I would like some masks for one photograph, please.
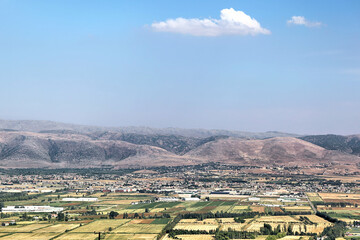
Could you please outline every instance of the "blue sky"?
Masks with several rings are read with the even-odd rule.
[[[281,131],[305,134],[330,133],[351,134],[360,132],[360,1],[279,1],[240,1],[183,1],[66,1],[0,0],[0,119],[36,119],[105,126],[140,126],[227,129],[250,131]],[[235,29],[235,34],[228,34],[231,30],[218,21],[222,10],[232,8],[252,18],[270,33],[264,35],[255,29],[251,34],[244,33],[245,29]],[[207,19],[216,23],[216,36],[204,36],[203,28],[194,30],[185,24],[190,24],[190,18],[197,22]],[[294,16],[304,17],[308,24],[292,24],[287,22]],[[184,18],[185,22],[170,29],[166,20]],[[161,21],[166,28],[160,31],[154,27]]]

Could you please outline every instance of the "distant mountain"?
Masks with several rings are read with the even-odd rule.
[[[86,126],[45,121],[10,121],[0,120],[0,168],[60,168],[101,167],[108,166],[118,168],[132,167],[137,168],[159,166],[170,166],[193,165],[212,162],[219,162],[225,164],[254,166],[263,167],[276,166],[312,169],[317,168],[324,173],[325,171],[347,173],[356,173],[360,164],[360,157],[359,136],[341,136],[335,135],[303,136],[278,132],[254,133],[222,130],[187,129],[169,128],[161,129],[142,127],[131,127],[115,128]]]
[[[240,131],[218,130],[196,129],[166,128],[135,127],[108,127],[88,126],[71,124],[48,121],[24,120],[0,120],[0,129],[34,132],[44,132],[63,133],[68,132],[83,134],[89,134],[105,132],[111,132],[127,134],[152,135],[175,135],[187,137],[206,138],[216,136],[226,136],[251,139],[262,139],[276,137],[298,137],[301,135],[273,131],[262,133],[244,132]]]
[[[249,140],[222,136],[202,139],[178,137],[160,136],[123,135],[108,133],[104,135],[64,133],[38,133],[18,131],[0,131],[0,167],[7,168],[60,168],[101,167],[109,166],[119,168],[137,168],[159,166],[170,166],[193,165],[212,162],[219,162],[224,164],[266,167],[271,166],[299,167],[320,166],[327,166],[331,169],[338,168],[350,172],[357,172],[357,166],[360,162],[360,157],[336,151],[331,151],[300,139],[288,137],[280,137],[261,140]],[[158,145],[163,147],[152,146]]]
[[[147,134],[149,135],[130,133],[106,132],[97,132],[89,135],[94,140],[118,140],[140,145],[147,145],[159,147],[164,149],[175,154],[182,155],[191,150],[199,146],[208,142],[223,138],[228,138],[228,136],[213,136],[204,138],[192,137],[187,137],[179,135],[165,135]]]
[[[305,166],[317,164],[338,163],[351,163],[354,161],[359,161],[360,158],[347,154],[341,153],[337,151],[330,151],[321,147],[299,139],[288,137],[278,137],[264,140],[244,140],[232,138],[222,139],[207,143],[187,153],[186,156],[195,158],[218,159],[229,162],[240,162],[245,163],[248,165],[258,165],[263,166],[270,165]]]
[[[307,141],[322,147],[329,150],[337,150],[346,153],[353,154],[359,156],[360,156],[360,135],[343,136],[339,135],[334,135],[328,134],[330,135],[315,135],[300,137],[300,139]]]

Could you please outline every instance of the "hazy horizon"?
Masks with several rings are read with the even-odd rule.
[[[276,131],[301,134],[360,134],[360,1],[354,1],[261,1],[135,1],[49,1],[27,0],[14,1],[0,0],[0,19],[3,23],[0,28],[0,119],[19,120],[47,120],[75,124],[112,127],[132,126],[216,129],[256,132]]]

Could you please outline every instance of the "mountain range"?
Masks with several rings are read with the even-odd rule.
[[[162,129],[143,127],[125,127],[119,128],[88,126],[60,123],[48,121],[18,121],[0,120],[0,168],[68,168],[91,167],[140,168],[144,167],[194,165],[212,162],[234,165],[268,167],[321,168],[327,170],[340,171],[345,174],[357,173],[360,162],[360,136],[322,135],[303,136],[279,132],[272,132],[258,133],[222,130],[191,129],[169,128]]]

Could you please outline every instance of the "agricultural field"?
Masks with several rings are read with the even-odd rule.
[[[265,223],[271,225],[273,229],[280,227],[281,231],[285,231],[291,226],[293,232],[297,232],[299,233],[303,232],[308,233],[319,233],[323,231],[327,227],[332,225],[331,223],[315,215],[306,215],[309,221],[302,221],[299,216],[264,216],[254,219],[247,224],[242,230],[249,231],[260,231],[260,228],[264,226]]]
[[[322,202],[323,200],[318,193],[313,193],[309,192],[305,194],[308,196],[308,197],[310,201],[315,202]]]
[[[32,223],[34,224],[30,224],[18,225],[12,226],[0,227],[0,232],[3,233],[8,233],[25,232],[31,232],[35,230],[36,230],[50,226],[50,224],[42,224]]]
[[[97,220],[85,225],[78,228],[72,231],[74,233],[80,233],[93,232],[95,231],[100,232],[107,231],[110,229],[108,228],[116,229],[121,226],[130,221],[131,220],[125,219],[118,219],[114,220]]]
[[[285,211],[294,212],[308,212],[312,211],[311,207],[309,206],[285,206],[284,209]]]
[[[176,236],[180,239],[185,240],[212,240],[214,239],[213,235],[208,235],[202,234],[200,235],[180,235]],[[173,240],[173,238],[170,238],[170,237],[166,235],[162,240]]]
[[[127,234],[131,233],[142,234],[156,234],[160,232],[164,228],[165,224],[164,224],[143,223],[129,222],[114,230],[112,231],[115,233],[123,233]]]
[[[213,231],[217,229],[220,226],[217,220],[218,219],[205,219],[201,221],[194,219],[183,219],[173,228],[176,230],[199,230],[206,231],[208,232],[212,230]]]
[[[221,196],[206,198],[199,192],[193,195],[201,196],[202,200],[196,201],[159,202],[160,197],[176,197],[177,193],[149,191],[138,193],[91,191],[86,192],[80,189],[79,192],[71,192],[67,190],[60,190],[56,192],[37,194],[30,194],[28,199],[5,200],[4,205],[43,205],[55,207],[63,207],[63,219],[59,219],[55,213],[35,213],[4,214],[0,222],[10,222],[15,220],[17,225],[5,226],[0,226],[0,239],[11,240],[94,240],[98,237],[93,232],[102,232],[102,239],[109,240],[156,240],[160,233],[164,240],[172,239],[163,231],[166,225],[167,233],[177,234],[178,239],[189,240],[213,240],[215,235],[209,233],[216,230],[227,231],[249,232],[258,240],[265,240],[267,236],[261,231],[267,223],[274,230],[279,226],[281,231],[291,233],[314,233],[319,234],[328,226],[332,226],[331,223],[315,215],[297,215],[301,212],[310,212],[311,208],[303,194],[296,195],[300,201],[286,202],[279,201],[279,197],[289,193],[273,195],[262,194],[241,195],[241,197]],[[342,207],[329,206],[334,202],[344,202],[355,203],[360,200],[360,194],[311,193],[306,193],[310,200],[314,202],[320,212],[325,212],[330,216],[343,220],[349,223],[360,218],[360,209],[353,204]],[[70,202],[61,201],[66,197],[73,197],[98,198],[98,201]],[[281,240],[307,240],[308,236],[291,236],[282,237]],[[55,190],[60,189],[55,181],[47,180],[48,184],[53,185]],[[193,235],[188,231],[196,231],[199,230],[209,232]],[[90,182],[104,184],[115,183],[110,181]],[[253,197],[254,201],[248,201],[249,197]],[[265,178],[261,178],[263,182],[267,182]],[[293,232],[288,231],[290,227]],[[174,224],[169,224],[174,220]],[[289,194],[289,198],[293,195]]]

